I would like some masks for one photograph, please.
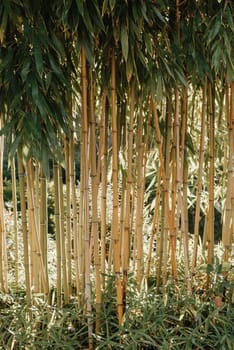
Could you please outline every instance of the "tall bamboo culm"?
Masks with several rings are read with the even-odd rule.
[[[60,164],[59,166],[58,172],[59,178],[59,198],[60,218],[60,228],[61,248],[61,258],[62,278],[62,290],[64,294],[64,301],[66,305],[69,301],[68,279],[67,270],[67,264],[66,245],[66,241],[65,220],[64,199],[63,179],[62,178],[62,168]]]
[[[208,99],[209,121],[209,177],[209,195],[208,216],[207,237],[208,249],[207,247],[208,252],[207,261],[208,264],[213,264],[214,250],[214,155],[215,157],[214,150],[215,144],[214,139],[215,135],[214,112],[214,104],[213,87],[210,82],[208,85]],[[207,275],[207,283],[209,286],[209,272]]]
[[[7,293],[8,291],[8,270],[7,253],[6,240],[5,219],[4,207],[3,190],[3,167],[4,145],[4,136],[0,136],[0,283],[1,289],[2,291]],[[3,126],[3,117],[4,116],[0,115],[0,131]]]
[[[227,84],[225,93],[226,97],[226,114],[228,134],[228,146],[229,152],[228,156],[227,191],[225,207],[225,213],[223,229],[222,238],[223,243],[224,247],[224,261],[228,261],[230,257],[232,242],[233,236],[232,238],[233,228],[234,223],[233,220],[234,215],[233,213],[234,209],[233,205],[234,205],[233,199],[234,183],[234,164],[233,160],[234,146],[234,83],[230,86]]]
[[[83,204],[84,233],[85,247],[84,245],[85,259],[85,298],[87,314],[88,326],[89,350],[93,350],[93,340],[92,335],[93,331],[92,322],[92,312],[91,289],[90,270],[91,264],[90,243],[89,220],[89,163],[88,140],[88,131],[87,98],[87,77],[86,56],[84,46],[81,49],[81,67],[82,89],[82,125],[83,157],[83,183],[84,187]]]
[[[43,291],[45,295],[48,295],[49,290],[48,287],[48,280],[43,262],[42,254],[39,236],[39,232],[38,223],[36,219],[34,198],[34,185],[33,181],[34,177],[32,160],[31,159],[26,162],[27,184],[27,191],[28,195],[27,199],[28,201],[29,221],[31,233],[30,248],[32,251],[32,259],[35,259],[35,261],[31,261],[31,266],[34,262],[34,269],[32,272],[33,281],[37,283],[38,271],[41,271],[41,276]],[[36,265],[39,270],[35,270]]]
[[[106,257],[107,253],[106,240],[106,230],[107,224],[106,226],[107,204],[106,200],[107,192],[107,164],[108,142],[108,121],[106,108],[107,101],[106,94],[104,90],[102,98],[102,110],[101,119],[100,142],[100,162],[101,184],[101,219],[100,217],[101,223],[101,264],[102,286],[103,290],[105,286]]]
[[[96,301],[96,332],[98,333],[100,329],[100,322],[101,300],[101,291],[100,260],[99,243],[98,220],[98,179],[97,174],[96,151],[96,124],[94,108],[94,104],[95,104],[93,91],[94,87],[93,85],[92,68],[89,68],[89,106],[90,136],[90,163],[91,169],[90,173],[91,179],[92,208],[92,212],[91,214],[92,218],[91,225],[91,235],[93,244],[94,260],[95,275]]]
[[[72,248],[71,241],[72,243],[71,234],[71,191],[70,172],[71,174],[70,165],[71,165],[70,158],[70,154],[69,141],[66,137],[65,142],[65,153],[66,175],[66,246],[67,268],[67,275],[68,291],[68,295],[71,296],[72,292]]]
[[[196,201],[195,219],[194,226],[194,245],[192,261],[192,272],[193,274],[197,263],[197,256],[199,237],[199,231],[200,213],[201,207],[200,209],[201,201],[202,188],[203,180],[202,182],[203,176],[203,168],[204,160],[205,146],[206,124],[206,114],[207,106],[206,102],[207,98],[207,79],[205,79],[205,81],[203,85],[202,94],[202,101],[201,120],[200,137],[200,141],[199,146],[200,144],[199,153],[199,159],[197,184]]]
[[[70,193],[71,199],[68,204],[68,199],[67,201],[67,205],[72,206],[72,210],[69,209],[68,216],[70,216],[71,222],[69,225],[68,219],[69,219],[67,216],[67,226],[70,225],[69,231],[72,225],[72,231],[70,235],[71,239],[73,238],[74,244],[73,250],[74,258],[75,278],[76,294],[78,301],[78,305],[80,302],[80,293],[81,289],[84,290],[80,285],[84,286],[83,279],[84,281],[84,273],[80,276],[81,273],[84,272],[84,246],[83,241],[79,240],[83,233],[78,232],[78,224],[77,201],[77,197],[75,181],[75,149],[74,132],[72,129],[70,132],[69,147],[68,155],[69,159],[69,181],[66,186],[68,187],[70,183],[70,191],[68,188],[68,193]],[[80,191],[80,211],[81,215],[79,224],[83,223],[83,217],[82,219],[83,212],[81,213],[83,203],[82,202],[83,195],[82,188],[82,180],[81,178]],[[68,248],[71,252],[71,242],[68,242]],[[83,169],[82,164],[81,165],[81,169]],[[80,227],[83,229],[83,226]],[[82,146],[81,151],[82,153]],[[82,171],[81,174],[82,177]]]
[[[49,287],[48,266],[48,211],[47,196],[47,192],[48,188],[47,179],[44,172],[42,168],[40,170],[40,241],[42,253],[43,264],[44,264],[47,279],[47,283]]]
[[[25,278],[26,296],[26,300],[28,304],[31,304],[32,300],[32,296],[31,273],[31,267],[29,249],[29,240],[27,222],[26,199],[25,172],[23,164],[21,152],[20,154],[19,150],[17,155],[18,165],[19,186],[20,194],[20,200],[21,216],[21,220],[23,236],[24,258],[24,266]]]
[[[16,177],[15,162],[15,158],[13,157],[10,162],[11,174],[12,188],[12,192],[13,212],[13,222],[14,242],[14,247],[15,267],[15,279],[16,287],[18,287],[19,277],[19,253],[18,234],[18,225],[17,221],[18,217],[17,212],[17,200],[16,181]]]
[[[177,199],[178,211],[181,223],[181,233],[183,244],[185,272],[185,277],[187,284],[187,290],[191,295],[192,289],[190,271],[189,264],[188,249],[189,251],[188,244],[188,232],[186,232],[185,220],[184,201],[182,190],[182,181],[183,183],[182,177],[183,173],[182,168],[182,164],[184,167],[184,154],[180,154],[180,144],[181,146],[181,151],[184,151],[184,147],[183,143],[180,143],[179,116],[179,92],[180,91],[176,90],[175,97],[175,114],[176,148],[176,173],[177,195]],[[185,136],[185,124],[182,123],[182,130],[181,134]],[[184,140],[181,141],[184,142]]]
[[[128,146],[127,181],[126,195],[125,206],[125,214],[124,223],[123,240],[122,242],[123,246],[123,305],[126,305],[127,283],[127,277],[129,264],[130,242],[130,230],[131,208],[132,185],[133,181],[132,179],[133,163],[133,132],[134,118],[135,96],[135,87],[132,83],[129,90],[129,101],[130,107],[128,129]]]
[[[156,140],[158,148],[159,154],[160,163],[162,174],[163,188],[164,192],[164,196],[165,206],[167,207],[168,219],[168,224],[170,237],[170,241],[171,261],[172,275],[176,283],[177,279],[177,272],[176,251],[176,241],[175,232],[174,230],[172,218],[170,212],[169,199],[168,186],[165,171],[163,155],[162,148],[161,139],[161,135],[159,125],[157,110],[156,102],[152,97],[152,110],[154,119],[155,131]]]
[[[136,239],[136,257],[137,283],[139,290],[140,288],[142,279],[144,271],[143,252],[143,243],[142,220],[143,201],[142,197],[143,193],[142,189],[143,183],[143,158],[144,146],[142,138],[143,130],[143,121],[142,110],[140,110],[138,114],[138,119],[137,123],[138,127],[137,132],[137,163],[136,161],[137,167],[136,194],[136,231],[135,235]]]
[[[123,323],[122,322],[123,311],[122,298],[122,292],[120,264],[120,237],[118,217],[118,210],[119,206],[118,201],[118,160],[117,129],[117,115],[116,92],[116,71],[115,52],[113,49],[111,57],[111,100],[112,122],[112,172],[113,194],[113,207],[112,230],[113,249],[114,257],[114,269],[116,281],[117,305],[118,316],[119,324]]]
[[[57,306],[61,308],[62,302],[62,258],[61,253],[62,255],[61,246],[61,224],[60,217],[61,213],[60,208],[60,197],[59,176],[59,167],[58,163],[54,162],[53,168],[54,190],[54,207],[55,223],[56,245],[56,262],[57,274],[56,279],[57,301]]]

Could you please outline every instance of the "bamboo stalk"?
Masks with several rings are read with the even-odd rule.
[[[178,203],[178,210],[180,214],[181,220],[181,234],[183,242],[184,259],[185,273],[185,277],[187,284],[187,289],[189,294],[191,294],[192,290],[191,280],[188,254],[189,256],[188,237],[188,232],[185,231],[185,218],[184,205],[183,201],[181,183],[182,185],[182,171],[180,155],[180,141],[179,118],[179,92],[180,91],[176,90],[175,101],[175,114],[176,136],[176,176]],[[182,129],[182,134],[185,134],[185,130]],[[182,162],[184,163],[184,154]],[[182,150],[184,150],[184,146],[182,146]],[[185,129],[185,124],[183,126]]]
[[[39,186],[40,188],[39,181],[39,165],[38,161],[35,161],[34,170],[33,167],[33,163],[31,162],[33,177],[34,175],[34,197],[35,213],[35,217],[36,223],[38,230],[38,234],[40,243],[41,243],[40,236],[41,236],[40,229],[40,218],[39,205],[40,191]],[[42,293],[41,284],[41,274],[39,266],[40,263],[38,258],[37,256],[36,261],[37,266],[35,266],[37,272],[38,271],[39,272],[37,278],[37,283],[36,281],[38,293],[39,292]],[[43,252],[42,247],[41,248],[41,252]]]
[[[214,140],[214,121],[213,100],[213,96],[211,83],[209,83],[208,85],[208,89],[209,123],[209,158],[210,162],[209,163],[210,167],[209,172],[209,196],[208,219],[208,229],[207,234],[208,250],[207,263],[209,264],[213,264],[214,248],[214,145],[215,147]],[[208,277],[207,283],[209,283],[209,279]]]
[[[69,166],[70,174],[69,174],[71,190],[72,219],[73,239],[74,245],[73,249],[74,253],[74,266],[75,270],[76,292],[76,296],[78,296],[78,303],[80,303],[80,293],[82,289],[81,284],[83,281],[84,273],[80,279],[80,273],[84,272],[84,256],[83,241],[79,241],[79,237],[82,235],[80,231],[78,236],[78,223],[77,204],[77,199],[75,181],[75,162],[74,147],[75,149],[74,140],[74,133],[71,129],[70,135],[69,146],[69,156],[70,154],[69,161],[70,161]],[[82,209],[82,198],[83,191],[80,194],[80,212]],[[81,215],[79,224],[83,226],[83,219]],[[83,169],[82,163],[80,168]],[[80,248],[80,255],[79,252],[79,246]],[[82,188],[82,183],[80,187]],[[81,174],[82,177],[82,171]]]
[[[179,215],[177,203],[177,128],[178,120],[176,120],[177,113],[174,113],[175,119],[174,117],[173,128],[173,134],[172,153],[172,157],[171,174],[172,172],[171,179],[171,204],[172,222],[173,228],[174,226],[175,238],[179,237],[178,236],[179,224]],[[170,95],[170,103],[172,106],[172,95]]]
[[[189,229],[188,224],[188,152],[185,143],[188,125],[187,126],[188,114],[188,92],[187,88],[185,88],[183,93],[182,108],[182,122],[181,143],[181,167],[183,183],[182,184],[183,191],[182,192],[183,201],[184,219],[185,231],[188,236]]]
[[[232,235],[233,217],[233,213],[234,209],[233,206],[234,170],[233,171],[234,165],[233,161],[234,143],[234,84],[232,84],[230,90],[231,99],[229,96],[229,86],[226,87],[226,111],[228,134],[228,144],[229,150],[228,161],[227,190],[225,208],[225,215],[223,229],[223,237],[222,237],[224,249],[224,261],[228,261],[230,257],[232,245]]]
[[[39,180],[40,166],[38,161],[35,162],[35,167],[34,182],[35,202],[35,213],[37,224],[39,236],[40,238],[40,182]]]
[[[158,147],[159,154],[160,164],[162,171],[163,186],[164,192],[165,206],[166,204],[168,215],[168,221],[170,237],[171,260],[172,274],[172,275],[175,281],[177,281],[177,269],[176,258],[176,254],[175,247],[176,249],[175,240],[175,233],[171,216],[169,204],[168,187],[165,172],[161,142],[161,138],[158,120],[157,110],[156,106],[156,102],[152,97],[152,104],[154,120],[155,126],[156,140]]]
[[[56,260],[57,266],[56,264],[57,272],[56,280],[57,298],[57,306],[60,308],[62,304],[62,265],[61,238],[61,223],[60,219],[61,215],[60,200],[59,176],[59,165],[55,162],[54,161],[53,168],[54,190],[54,208],[55,224],[56,246]]]
[[[4,136],[0,136],[0,281],[1,287],[3,292],[8,292],[8,264],[7,257],[6,236],[5,222],[4,215],[4,209],[3,188],[3,166],[4,144]],[[0,129],[3,127],[2,116],[1,114],[0,117]]]
[[[87,85],[86,62],[86,56],[84,46],[81,49],[81,64],[82,86],[82,124],[83,146],[83,158],[84,162],[83,167],[84,194],[84,204],[83,208],[84,224],[85,251],[85,298],[87,311],[88,327],[88,332],[89,350],[93,350],[92,327],[92,315],[91,292],[90,267],[91,266],[90,251],[90,243],[89,220],[89,179],[88,174],[89,170],[88,153],[88,126],[87,103]]]
[[[117,127],[116,99],[116,70],[115,53],[113,49],[111,59],[111,86],[112,118],[112,172],[113,194],[113,207],[112,230],[113,247],[114,255],[114,268],[116,281],[117,303],[118,319],[120,325],[122,322],[123,311],[122,298],[122,290],[120,272],[120,237],[118,221],[118,166],[118,162]]]
[[[71,174],[70,167],[70,157],[69,140],[65,139],[65,153],[66,175],[66,245],[67,267],[67,271],[68,295],[71,296],[72,292],[72,249],[71,240],[72,242],[71,235],[71,193],[70,172]]]
[[[162,282],[164,287],[167,281],[168,249],[168,241],[169,225],[168,220],[169,214],[168,212],[169,208],[165,204],[165,188],[163,189],[162,208],[161,212],[162,214],[162,226],[159,245],[160,249],[158,262],[157,281],[157,287],[160,283],[161,273],[162,269]],[[170,151],[172,128],[172,108],[171,93],[167,100],[166,127],[166,136],[163,140],[164,156],[165,175],[167,183],[167,188],[169,191],[170,185]],[[176,184],[173,180],[176,179],[175,172],[175,151],[176,147],[175,134],[174,132],[174,137],[172,151],[172,168],[173,172],[172,176],[172,190],[171,188],[172,196],[172,206],[171,210],[175,215],[176,191]],[[172,215],[172,220],[177,221],[174,219],[174,215]],[[161,166],[160,171],[161,173]]]
[[[95,277],[96,299],[96,333],[100,332],[100,322],[101,300],[101,284],[100,267],[99,244],[98,221],[98,179],[97,175],[96,152],[96,123],[94,109],[93,80],[92,75],[92,71],[91,67],[89,72],[90,90],[90,150],[91,170],[90,174],[91,178],[92,200],[92,213],[91,230],[91,234],[93,238],[94,252],[94,259]]]
[[[28,231],[27,224],[26,201],[25,196],[25,174],[22,159],[22,155],[21,155],[18,150],[18,156],[17,154],[18,162],[18,171],[19,181],[20,197],[21,215],[21,219],[23,236],[24,258],[24,266],[25,278],[26,294],[26,298],[27,304],[31,304],[32,300],[32,293],[30,265],[29,243]]]
[[[130,232],[131,206],[132,186],[133,182],[132,178],[133,164],[133,125],[134,119],[135,97],[135,86],[132,84],[130,88],[129,99],[130,106],[130,110],[128,128],[128,162],[127,179],[125,207],[124,229],[123,236],[123,305],[126,305],[127,285],[127,277],[129,265],[130,241]]]
[[[107,190],[107,165],[108,141],[107,143],[108,137],[108,120],[106,110],[106,90],[103,94],[102,105],[101,125],[100,138],[100,147],[101,153],[100,151],[101,167],[101,263],[102,285],[103,290],[105,286],[105,270],[107,249],[106,244],[106,224],[107,206],[106,202]]]
[[[193,275],[197,262],[197,255],[199,236],[200,209],[201,202],[202,184],[203,167],[204,161],[205,145],[206,123],[206,117],[205,119],[206,111],[206,99],[207,83],[207,79],[205,79],[202,92],[202,104],[201,119],[200,140],[199,157],[198,176],[197,181],[196,204],[195,216],[194,229],[194,245],[192,263],[192,273]]]
[[[137,272],[137,282],[138,288],[140,288],[143,275],[144,271],[143,256],[143,242],[142,221],[142,209],[143,211],[142,205],[143,201],[142,200],[143,173],[143,151],[144,151],[143,147],[144,145],[142,139],[143,128],[142,127],[143,122],[142,115],[142,111],[140,111],[138,115],[138,119],[137,142],[137,170],[136,199],[136,242],[137,255],[136,260],[137,266],[136,264]]]
[[[160,203],[160,196],[161,190],[160,192],[161,174],[161,168],[159,168],[158,175],[158,180],[156,186],[156,196],[155,201],[154,212],[151,229],[150,239],[148,252],[147,265],[145,275],[146,280],[148,280],[150,272],[151,265],[152,259],[153,242],[154,242],[156,230],[156,225],[158,218]],[[159,244],[160,246],[160,241]]]
[[[65,304],[68,304],[69,300],[68,282],[67,269],[66,245],[65,222],[64,204],[63,195],[63,188],[62,169],[60,164],[58,169],[59,181],[59,199],[60,219],[60,225],[61,235],[60,233],[61,241],[61,255],[62,275],[62,287],[64,294],[64,300]]]
[[[13,157],[10,162],[11,171],[12,191],[13,212],[13,217],[14,223],[13,227],[14,237],[14,245],[15,265],[15,278],[16,288],[18,288],[19,276],[19,254],[18,235],[17,210],[17,200],[16,181],[15,161]]]
[[[48,271],[48,253],[47,255],[48,249],[48,216],[47,212],[48,208],[47,201],[47,189],[48,191],[47,180],[44,172],[42,168],[40,174],[40,241],[42,252],[42,257],[45,270],[46,273],[48,286],[49,286]]]
[[[36,218],[35,214],[34,195],[33,177],[32,170],[32,164],[30,159],[26,164],[27,178],[28,195],[29,215],[31,219],[31,224],[33,244],[32,248],[33,248],[35,244],[35,252],[36,258],[38,261],[39,267],[41,274],[43,290],[44,290],[44,294],[47,295],[48,293],[48,285],[47,283],[48,279],[46,275],[44,264],[43,264],[41,248],[40,243],[38,230]],[[37,274],[38,272],[39,271],[34,272]]]
[[[39,288],[40,284],[41,272],[39,266],[38,256],[37,254],[36,243],[35,232],[34,221],[37,225],[36,215],[34,219],[35,211],[35,196],[34,179],[35,179],[33,166],[31,158],[26,166],[27,197],[28,213],[28,217],[29,239],[30,253],[31,269],[31,273],[32,289],[33,293],[38,293],[40,292]],[[28,193],[32,190],[32,196]]]
[[[234,84],[232,81],[231,86],[231,118],[233,134],[233,153],[234,151]],[[232,196],[231,200],[232,206],[232,224],[231,229],[232,243],[234,243],[234,175],[233,173],[232,191]]]
[[[139,117],[138,125],[137,142],[138,158],[137,156],[137,199],[136,197],[137,202],[136,213],[136,229],[137,251],[137,277],[138,287],[139,289],[144,275],[144,267],[143,246],[144,242],[143,241],[143,221],[144,199],[145,180],[146,174],[146,166],[147,158],[146,156],[148,148],[149,124],[146,120],[147,124],[146,133],[143,139],[143,119],[142,110],[140,110]]]

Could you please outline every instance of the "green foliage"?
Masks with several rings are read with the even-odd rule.
[[[0,66],[1,86],[0,109],[5,117],[4,128],[0,131],[7,136],[6,140],[9,147],[10,156],[14,155],[17,149],[22,149],[24,155],[28,158],[32,156],[41,161],[48,173],[48,158],[51,154],[57,158],[61,157],[61,142],[59,136],[60,129],[67,134],[69,121],[66,109],[65,91],[70,89],[65,62],[64,45],[62,35],[55,23],[55,18],[47,17],[51,10],[48,3],[46,7],[42,2],[38,2],[37,10],[25,7],[18,3],[14,3],[10,1],[0,5],[5,8],[0,10],[4,15],[8,2],[14,16],[8,14],[6,27],[0,51]]]
[[[216,74],[220,75],[221,78],[226,78],[229,83],[233,82],[234,76],[234,67],[233,60],[234,54],[233,50],[234,42],[234,29],[233,14],[233,10],[231,4],[223,8],[221,8],[218,13],[213,16],[209,22],[205,35],[207,45],[210,51],[211,59],[211,64]]]
[[[116,311],[115,288],[115,276],[108,276],[107,282],[102,295],[101,313],[98,317],[100,324],[100,332],[93,335],[94,347],[97,350],[109,348],[113,350],[122,349],[136,350],[171,349],[214,349],[233,350],[232,346],[234,341],[233,329],[234,313],[232,296],[233,288],[233,275],[231,266],[221,265],[218,259],[213,267],[204,265],[204,274],[209,268],[211,275],[211,288],[207,290],[200,290],[205,277],[201,274],[201,281],[194,285],[193,295],[188,295],[182,283],[176,287],[170,282],[160,290],[155,287],[147,287],[146,283],[142,283],[142,288],[138,290],[133,274],[128,275],[128,290],[124,316],[122,325],[119,325]],[[13,350],[36,346],[37,349],[82,349],[87,348],[88,338],[87,320],[85,316],[85,310],[77,306],[77,302],[73,299],[68,305],[64,305],[62,309],[58,309],[54,303],[52,297],[50,303],[42,300],[39,295],[34,295],[34,301],[32,305],[26,305],[23,291],[13,295],[0,295],[0,347]],[[223,273],[228,271],[230,276],[227,282],[221,278]],[[222,303],[218,306],[214,298],[218,295],[222,297]],[[95,314],[92,321],[95,322]]]
[[[50,306],[38,298],[34,298],[34,304],[31,306],[26,305],[24,299],[20,298],[2,297],[1,295],[0,302],[1,308],[0,335],[0,347],[7,349],[24,349],[28,347],[39,349],[64,349],[68,350],[74,349],[83,349],[87,344],[87,328],[82,314],[82,310],[79,310],[76,305],[68,306],[62,310],[57,309],[56,307]]]

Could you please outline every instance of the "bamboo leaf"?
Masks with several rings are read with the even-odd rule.
[[[83,0],[76,0],[76,3],[78,10],[82,17],[84,16],[84,13]]]
[[[212,63],[216,72],[217,72],[219,68],[221,61],[220,63],[221,57],[221,47],[222,46],[218,45],[212,56]]]
[[[65,57],[65,53],[63,45],[61,41],[55,34],[56,33],[52,32],[51,37],[52,40],[51,45],[55,50],[59,56],[61,56],[63,58]]]
[[[141,1],[141,5],[140,9],[141,13],[143,16],[146,22],[150,21],[149,20],[146,13],[147,11],[146,5],[145,2]]]
[[[46,90],[48,90],[51,84],[52,77],[52,73],[50,72],[49,71],[46,75],[45,82]]]
[[[126,71],[127,81],[130,82],[133,72],[133,66],[131,56],[129,56],[127,61],[126,64]]]
[[[39,45],[36,44],[34,47],[34,54],[36,69],[40,77],[42,77],[43,71],[43,61],[41,49],[39,46]]]
[[[3,14],[1,15],[0,28],[0,43],[2,43],[4,38],[5,32],[7,26],[8,14],[5,8],[3,11]]]
[[[159,19],[164,23],[166,24],[167,23],[165,19],[156,7],[154,5],[153,10],[154,12],[158,18]]]
[[[14,156],[16,152],[19,147],[19,146],[22,141],[22,130],[18,130],[15,138],[11,145],[10,149],[10,153],[12,157]]]
[[[39,105],[40,104],[38,92],[38,85],[36,80],[34,78],[31,82],[32,92],[32,96],[35,103],[35,105]]]
[[[89,40],[82,40],[81,42],[84,47],[87,59],[91,66],[92,65],[93,67],[94,63],[94,59],[92,51],[91,44],[87,41]]]
[[[84,10],[84,14],[83,18],[84,24],[89,33],[93,33],[94,31],[92,22],[90,16],[89,12],[85,6]]]
[[[208,30],[208,34],[207,36],[208,42],[207,40],[208,45],[213,41],[215,37],[219,34],[221,26],[221,21],[217,20],[216,21],[213,26],[212,24]]]
[[[124,25],[122,25],[121,28],[121,43],[122,51],[125,62],[127,62],[128,56],[129,47],[128,40],[128,36],[127,27]]]
[[[108,0],[104,0],[103,2],[102,9],[102,15],[103,17],[106,12],[109,0],[108,2]]]
[[[26,60],[23,64],[23,66],[21,70],[21,78],[23,82],[25,82],[28,76],[28,74],[30,71],[31,64],[30,60]]]
[[[105,31],[105,28],[102,17],[100,13],[99,8],[97,5],[96,1],[95,0],[92,4],[94,8],[91,11],[91,18],[93,23],[94,21],[94,23],[97,28],[102,30]]]
[[[5,57],[1,57],[0,72],[3,72],[6,68],[6,70],[10,67],[11,67],[13,63],[12,64],[13,57],[14,59],[15,50],[11,49],[9,49]],[[1,53],[2,55],[2,52]]]
[[[62,71],[60,67],[59,68],[59,63],[55,61],[52,55],[50,54],[48,54],[48,56],[51,68],[52,68],[52,70],[63,83],[66,83],[66,80]]]
[[[156,90],[157,97],[157,101],[160,103],[162,99],[162,94],[163,90],[162,79],[161,75],[158,75]]]
[[[206,272],[209,273],[214,271],[214,266],[211,264],[207,264],[206,268]]]
[[[116,0],[109,0],[109,4],[111,9],[112,12],[115,6]]]

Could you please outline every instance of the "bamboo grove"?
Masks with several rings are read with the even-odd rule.
[[[230,263],[233,255],[234,219],[234,45],[233,3],[229,0],[211,1],[126,1],[104,0],[35,1],[5,0],[0,3],[0,121],[1,125],[0,148],[0,225],[0,290],[5,293],[9,292],[8,276],[6,216],[3,197],[3,160],[5,154],[10,162],[14,227],[15,285],[18,286],[18,239],[22,234],[26,293],[27,301],[31,303],[35,292],[47,296],[51,287],[50,282],[48,256],[48,192],[52,185],[54,196],[54,208],[56,255],[56,294],[58,307],[69,302],[71,296],[76,297],[79,304],[85,304],[89,324],[90,350],[92,346],[92,315],[94,307],[99,314],[103,292],[110,276],[115,277],[118,318],[120,325],[127,305],[129,274],[133,275],[139,289],[152,274],[159,289],[171,278],[176,286],[178,282],[178,250],[184,262],[184,280],[188,293],[192,293],[197,270],[201,210],[204,214],[203,251],[208,266],[214,264],[215,220],[215,206],[220,195],[215,189],[222,181],[222,228],[223,262]],[[195,182],[193,222],[191,230],[189,211],[190,178]],[[193,245],[192,255],[188,252],[191,241]],[[20,210],[17,204],[17,190],[19,194]],[[145,221],[150,223],[146,232]],[[208,272],[206,284],[210,286]],[[146,214],[146,204],[151,207]],[[99,326],[97,317],[96,328],[97,333]]]

